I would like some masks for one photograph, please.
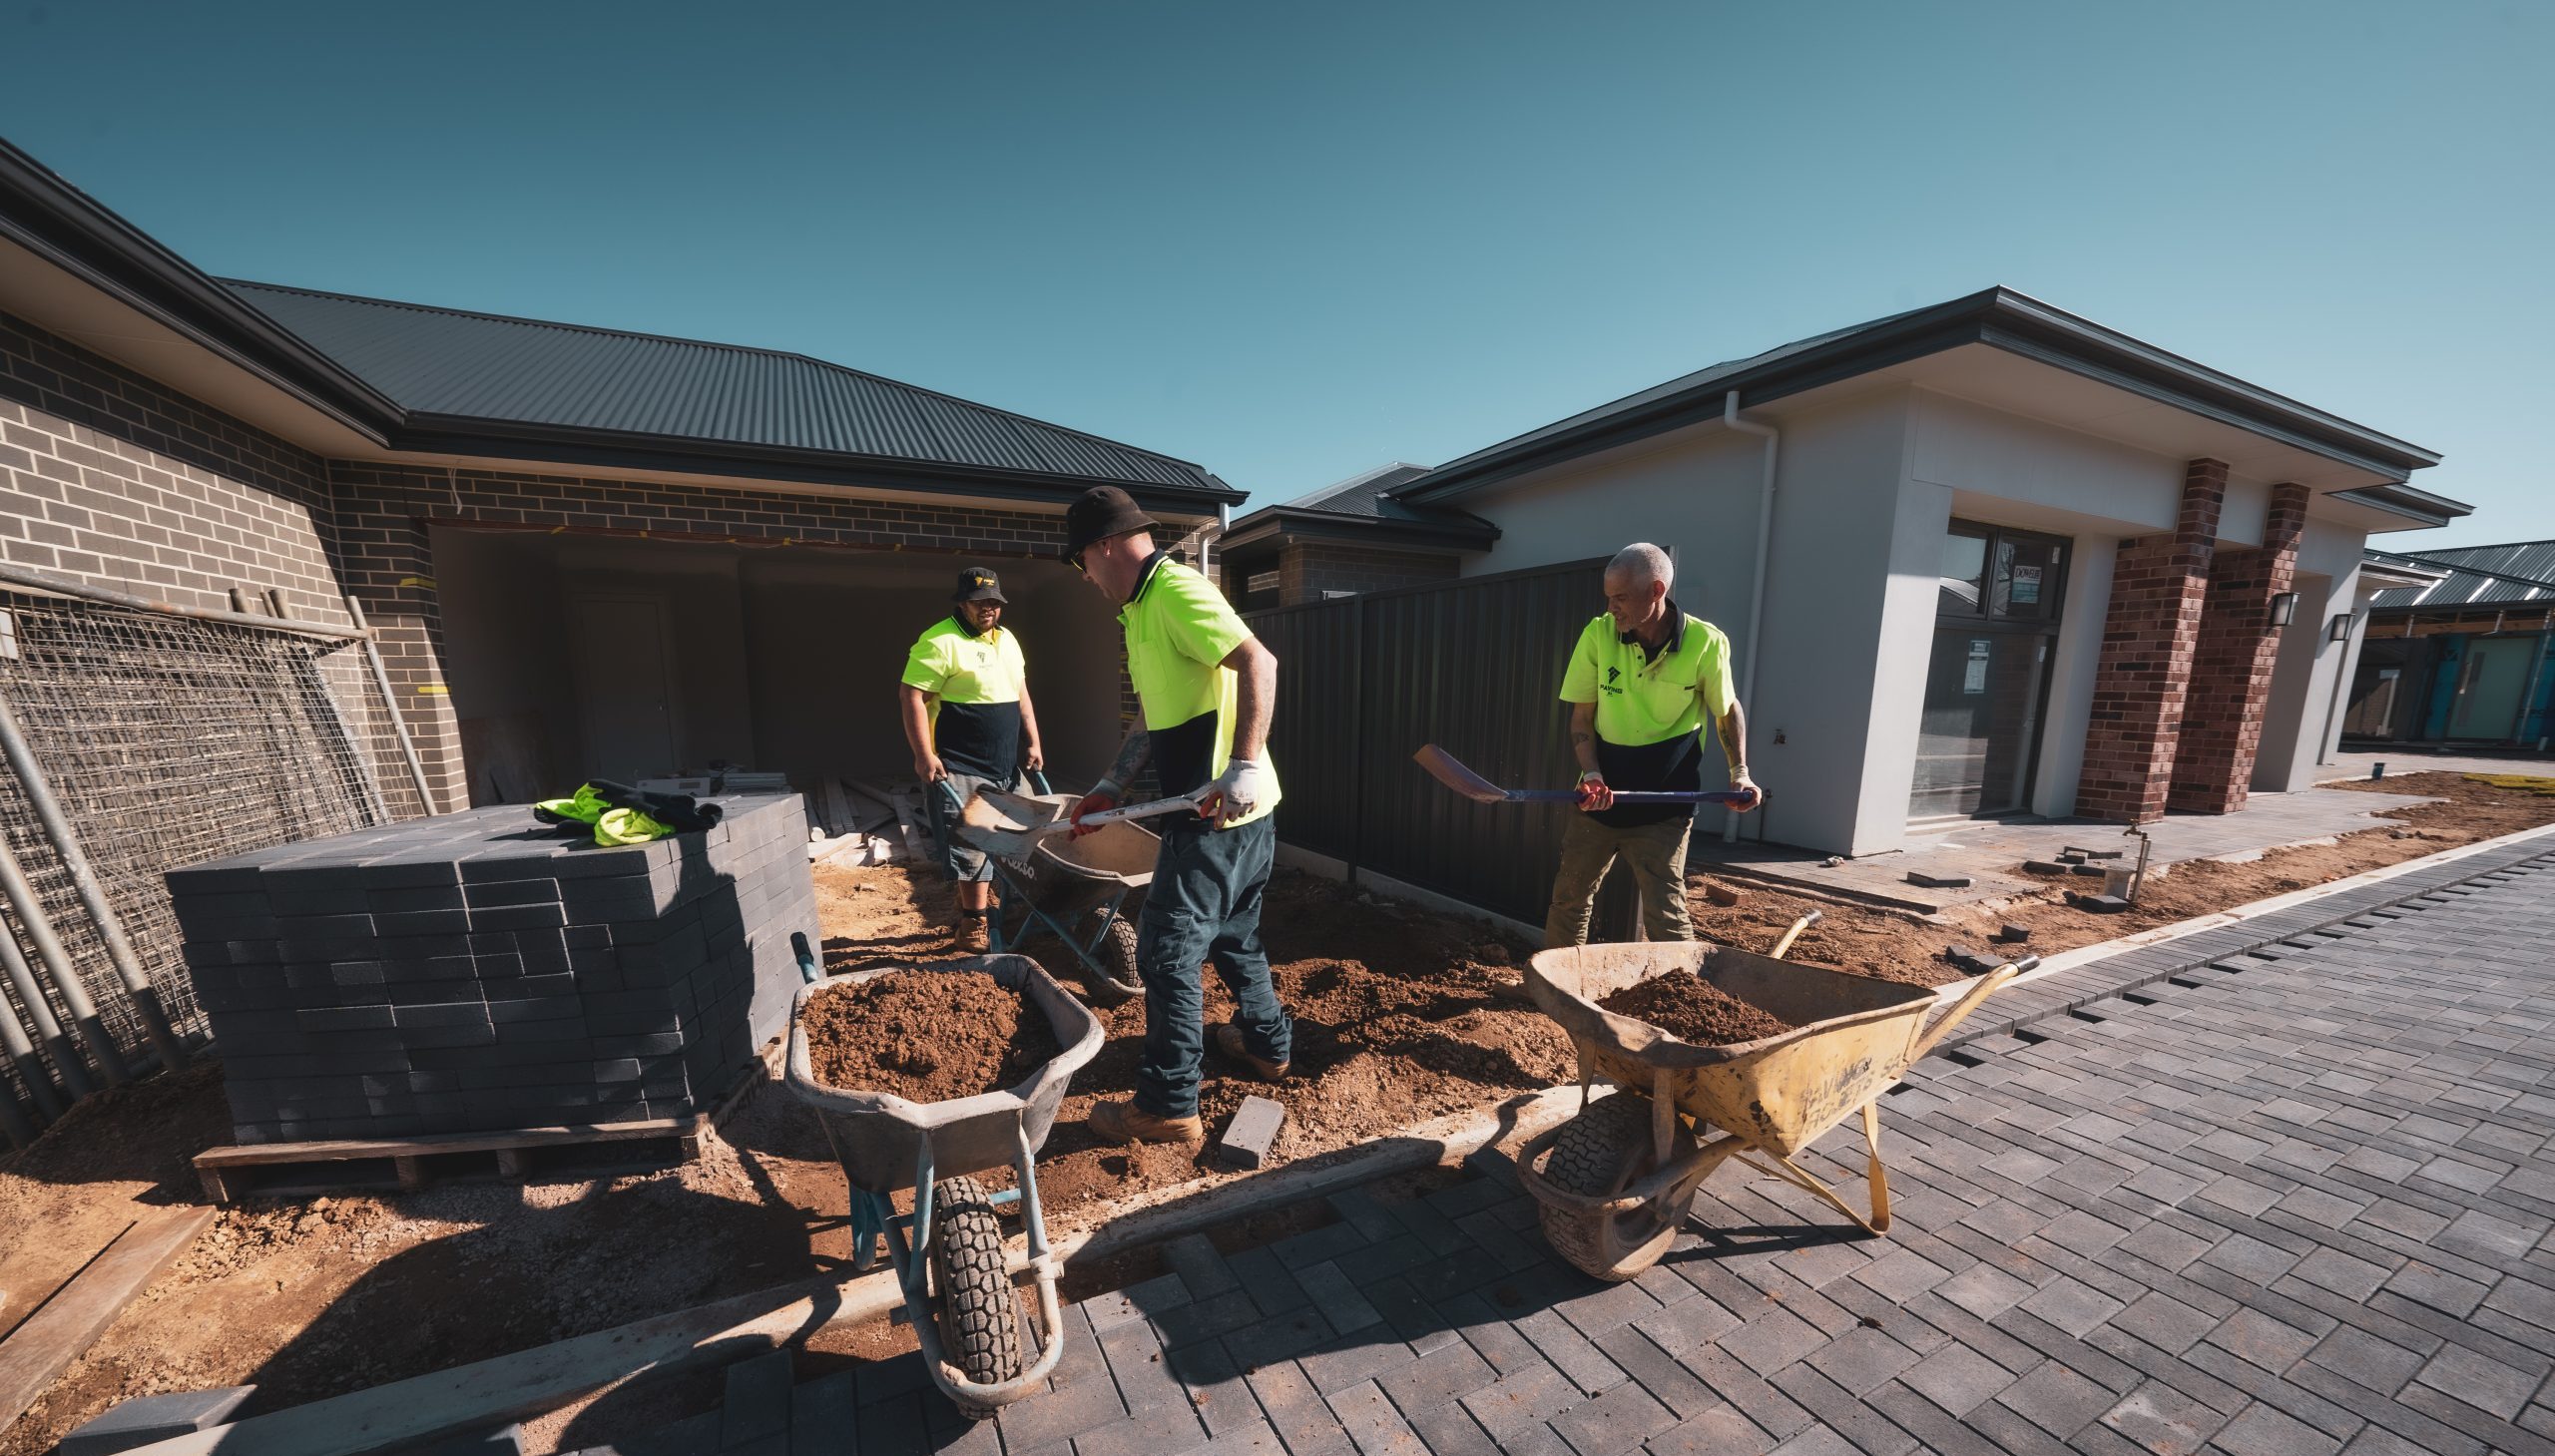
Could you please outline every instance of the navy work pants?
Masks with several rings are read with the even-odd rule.
[[[1205,1041],[1202,963],[1213,965],[1236,1001],[1236,1018],[1251,1054],[1281,1064],[1291,1059],[1291,1022],[1278,1001],[1260,931],[1264,897],[1276,846],[1274,815],[1220,831],[1190,815],[1164,830],[1155,872],[1140,919],[1138,967],[1146,992],[1145,1060],[1136,1080],[1137,1109],[1159,1117],[1185,1117],[1197,1114]]]

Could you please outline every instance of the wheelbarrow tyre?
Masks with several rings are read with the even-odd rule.
[[[1561,1129],[1542,1171],[1546,1180],[1564,1192],[1591,1198],[1612,1198],[1654,1170],[1657,1164],[1653,1145],[1651,1100],[1639,1094],[1621,1092],[1593,1103]],[[1681,1220],[1677,1213],[1648,1206],[1622,1215],[1583,1214],[1539,1205],[1540,1223],[1548,1240],[1569,1263],[1593,1277],[1613,1281],[1629,1280],[1650,1267],[1667,1251]]]
[[[1088,977],[1096,1001],[1105,1006],[1119,1005],[1142,992],[1138,958],[1140,939],[1139,928],[1130,917],[1120,915],[1114,917],[1092,956],[1102,970]]]
[[[974,1178],[955,1178],[935,1184],[931,1257],[941,1338],[947,1362],[970,1381],[982,1384],[1006,1382],[1026,1369],[1022,1334],[1024,1319],[1018,1295],[1005,1266],[1004,1233],[990,1193]],[[991,1415],[993,1407],[971,1408],[969,1402],[958,1402],[961,1412],[975,1419]]]

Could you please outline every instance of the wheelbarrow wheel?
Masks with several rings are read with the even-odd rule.
[[[1643,1095],[1620,1091],[1590,1105],[1561,1129],[1542,1171],[1545,1179],[1563,1191],[1588,1198],[1613,1198],[1657,1167],[1652,1135],[1652,1102]],[[1652,1265],[1668,1250],[1683,1213],[1647,1205],[1620,1215],[1580,1214],[1542,1204],[1539,1209],[1540,1223],[1549,1242],[1569,1263],[1594,1277],[1614,1281],[1631,1279]]]
[[[1138,963],[1139,929],[1132,919],[1124,915],[1112,916],[1106,933],[1093,951],[1093,959],[1102,970],[1085,977],[1096,1002],[1105,1006],[1118,1005],[1130,999],[1142,985]]]
[[[938,1296],[938,1321],[946,1360],[971,1382],[991,1384],[1011,1380],[1025,1369],[1022,1338],[1023,1310],[1005,1266],[1003,1230],[989,1192],[974,1178],[955,1178],[935,1184],[930,1259]],[[960,1411],[974,1419],[989,1416],[994,1408],[973,1409],[961,1401]]]

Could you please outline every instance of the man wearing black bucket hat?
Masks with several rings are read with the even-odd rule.
[[[1044,768],[1037,725],[1017,636],[1000,625],[1007,602],[994,571],[972,566],[959,572],[951,615],[925,631],[912,647],[899,689],[901,719],[917,776],[925,785],[935,843],[945,868],[957,883],[958,909],[953,932],[959,949],[971,952],[987,949],[991,870],[983,853],[958,838],[954,831],[966,803],[981,786],[1007,791],[1016,785],[1019,767]]]
[[[1148,764],[1166,796],[1211,789],[1200,813],[1157,819],[1162,844],[1139,924],[1138,968],[1146,990],[1146,1051],[1131,1101],[1103,1101],[1089,1114],[1088,1127],[1107,1143],[1203,1141],[1198,1095],[1206,1044],[1262,1080],[1281,1080],[1289,1070],[1292,1024],[1278,999],[1260,934],[1262,904],[1276,846],[1273,812],[1280,794],[1266,742],[1276,695],[1277,663],[1209,580],[1155,548],[1154,523],[1124,490],[1098,486],[1077,499],[1066,512],[1066,560],[1121,610],[1129,672],[1142,708],[1110,772],[1074,808],[1074,819],[1114,806]],[[1201,963],[1212,963],[1234,997],[1235,1017],[1206,1032]]]

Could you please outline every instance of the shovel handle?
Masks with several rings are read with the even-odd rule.
[[[1748,794],[1733,790],[1697,791],[1652,791],[1616,790],[1612,796],[1615,804],[1732,804],[1748,799]],[[1513,789],[1504,791],[1504,800],[1510,802],[1576,802],[1580,795],[1577,789]]]
[[[1118,821],[1154,817],[1186,810],[1196,813],[1203,805],[1206,795],[1203,790],[1195,794],[1096,812],[1082,816],[1079,826],[1090,827]],[[1033,830],[1030,837],[1037,838],[1068,831],[1076,827],[1075,821],[1067,816]]]

